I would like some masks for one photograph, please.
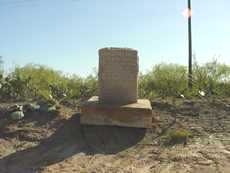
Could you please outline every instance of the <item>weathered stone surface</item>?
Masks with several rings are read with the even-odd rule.
[[[81,124],[97,125],[122,126],[129,127],[146,128],[150,128],[152,123],[152,109],[149,100],[144,99],[140,99],[135,103],[123,105],[113,104],[99,103],[98,97],[96,96],[95,96],[90,99],[84,104],[82,105],[81,110],[82,112],[80,122],[81,120]]]
[[[99,77],[98,75],[99,81],[99,98],[100,102],[105,103],[121,103],[125,104],[129,103],[133,103],[137,101],[137,87],[138,65],[138,55],[137,51],[133,49],[123,48],[104,48],[99,50]]]

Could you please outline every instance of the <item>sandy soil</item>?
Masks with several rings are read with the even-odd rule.
[[[153,128],[148,130],[142,129],[98,126],[81,126],[79,122],[79,114],[76,109],[68,107],[62,106],[59,114],[55,115],[42,113],[27,113],[25,119],[18,121],[11,121],[5,118],[6,107],[10,104],[0,104],[0,173],[70,173],[74,172],[79,173],[109,173],[147,173],[151,172],[162,173],[171,173],[175,172],[182,173],[189,172],[196,173],[200,172],[205,173],[214,173],[219,172],[226,173],[230,172],[230,100],[226,99],[197,99],[195,100],[169,99],[167,100],[153,100],[152,105],[154,110],[154,114],[159,115],[153,123]],[[187,145],[176,145],[168,146],[164,144],[164,135],[171,130],[181,128],[186,129],[192,133],[193,137],[188,139]]]

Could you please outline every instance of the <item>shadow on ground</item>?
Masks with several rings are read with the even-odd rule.
[[[54,134],[48,138],[42,141],[38,146],[21,151],[18,151],[1,159],[0,162],[0,173],[30,173],[37,172],[38,168],[41,168],[64,160],[78,153],[83,153],[88,155],[101,154],[114,154],[121,151],[126,149],[136,144],[145,136],[145,129],[125,128],[117,127],[95,126],[84,126],[80,125],[80,120],[79,115],[73,115],[71,119],[65,120],[61,120],[64,121],[62,126],[56,130]]]

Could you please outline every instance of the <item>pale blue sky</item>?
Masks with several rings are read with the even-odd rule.
[[[162,62],[170,62],[174,63],[187,64],[187,20],[182,15],[183,10],[187,7],[187,0],[0,0],[0,56],[3,56],[7,69],[11,68],[16,65],[24,65],[28,63],[33,63],[44,64],[67,73],[73,73],[84,76],[92,72],[92,68],[97,67],[98,61],[98,49],[104,47],[130,47],[138,50],[140,59],[140,69],[144,72],[150,69],[152,65]],[[230,64],[230,0],[192,0],[193,12],[193,51],[196,55],[198,61],[202,63],[212,59],[215,55],[219,61]]]

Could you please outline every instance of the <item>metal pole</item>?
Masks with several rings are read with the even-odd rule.
[[[188,0],[188,85],[189,89],[192,89],[192,36],[191,21],[191,0]]]

